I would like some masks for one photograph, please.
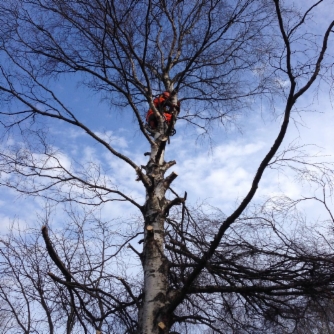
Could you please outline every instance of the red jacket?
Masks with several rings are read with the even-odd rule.
[[[155,129],[157,126],[157,122],[156,118],[152,109],[149,109],[146,116],[146,120],[148,124],[149,124],[152,129]],[[168,113],[163,113],[163,117],[164,116],[168,126],[172,119],[172,114]]]

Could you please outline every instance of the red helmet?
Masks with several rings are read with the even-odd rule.
[[[170,93],[167,91],[163,92],[162,94],[165,98],[169,98],[170,97]]]

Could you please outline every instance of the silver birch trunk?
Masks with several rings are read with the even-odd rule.
[[[146,201],[143,212],[145,221],[144,244],[143,248],[142,261],[144,276],[143,298],[139,314],[139,327],[138,334],[169,334],[171,315],[166,314],[168,283],[168,262],[164,254],[164,227],[166,211],[169,202],[165,196],[167,189],[172,181],[176,176],[175,172],[165,179],[164,173],[176,162],[171,162],[165,163],[164,158],[165,145],[167,139],[165,135],[166,128],[163,124],[159,124],[154,140],[155,145],[151,145],[151,150],[150,159],[146,166],[146,174],[150,179],[153,185],[146,192]]]

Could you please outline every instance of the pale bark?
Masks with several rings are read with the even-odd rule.
[[[146,201],[143,212],[145,220],[145,234],[142,258],[142,262],[144,274],[144,284],[142,305],[139,311],[139,328],[138,333],[143,334],[148,334],[169,333],[170,324],[170,320],[168,316],[164,311],[166,309],[168,284],[168,265],[167,260],[164,254],[164,227],[166,211],[169,203],[165,196],[170,183],[176,176],[173,177],[170,182],[166,181],[164,175],[166,171],[174,163],[166,163],[164,160],[165,147],[167,139],[166,132],[166,126],[159,121],[157,131],[154,135],[154,145],[151,145],[151,151],[150,158],[145,168],[147,176],[151,179],[152,186],[146,189]],[[177,97],[173,95],[173,103],[176,104]]]
[[[145,206],[145,226],[150,228],[145,228],[144,250],[142,257],[144,276],[144,295],[139,317],[139,333],[148,334],[159,333],[158,323],[161,317],[156,315],[164,307],[166,298],[167,286],[167,265],[164,253],[164,217],[162,216],[164,207],[166,201],[165,196],[166,189],[164,185],[163,172],[161,165],[157,166],[149,161],[148,168],[155,174],[152,178],[153,187],[152,191],[147,190],[147,200]]]

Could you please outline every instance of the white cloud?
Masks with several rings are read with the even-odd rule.
[[[95,134],[102,139],[108,143],[112,146],[118,147],[123,149],[128,147],[128,145],[127,141],[124,137],[115,135],[112,131],[101,132],[97,131],[96,130]]]
[[[208,199],[208,202],[228,212],[232,210],[236,201],[242,199],[250,188],[252,180],[260,162],[273,144],[280,127],[280,120],[263,122],[258,113],[250,113],[244,118],[243,135],[233,130],[227,133],[222,129],[215,130],[213,146],[208,148],[205,143],[196,142],[196,135],[186,126],[177,127],[177,132],[167,147],[166,160],[176,160],[177,165],[173,166],[170,171],[175,170],[179,176],[172,185],[180,194],[187,190],[189,202],[194,202],[199,199]],[[59,156],[61,163],[68,169],[73,168],[71,156],[80,164],[88,166],[89,161],[101,166],[101,172],[105,174],[117,188],[143,204],[144,200],[145,190],[140,182],[135,182],[136,175],[133,169],[125,163],[109,153],[103,146],[94,142],[81,130],[66,127],[51,131],[57,145],[63,152]],[[299,136],[301,143],[314,143],[324,148],[324,154],[334,155],[333,139],[334,115],[330,113],[320,114],[303,113],[304,125],[297,128],[291,123],[284,146]],[[120,128],[118,132],[109,130],[94,132],[139,165],[147,163],[147,158],[143,154],[148,147],[141,137],[133,132]],[[290,197],[298,197],[301,193],[310,191],[305,185],[294,183],[291,173],[278,175],[276,171],[267,171],[260,183],[256,198],[260,198],[271,195],[285,194]],[[105,206],[105,216],[120,217],[132,212],[130,206],[122,202],[114,202]],[[313,107],[323,112],[331,110],[331,106],[328,100],[328,96],[319,95],[319,104]],[[310,101],[303,100],[298,104],[308,105]],[[310,154],[318,150],[314,147],[309,147]],[[51,166],[55,163],[50,160],[47,166]],[[101,125],[91,127],[101,129]],[[7,201],[3,195],[1,201]],[[21,209],[20,215],[25,216]],[[35,158],[42,158],[36,154]],[[8,192],[4,189],[3,194]]]

